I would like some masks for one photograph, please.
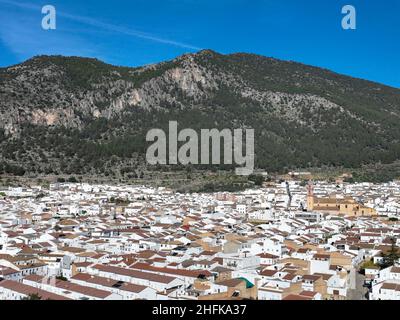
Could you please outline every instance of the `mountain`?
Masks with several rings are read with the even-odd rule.
[[[256,137],[256,166],[271,171],[280,171],[292,168],[339,166],[358,168],[365,164],[392,163],[400,159],[400,90],[379,84],[338,74],[327,70],[298,63],[242,53],[223,55],[210,50],[204,50],[194,54],[187,54],[167,62],[136,68],[112,66],[95,59],[57,56],[39,56],[17,65],[0,69],[0,143],[1,147],[0,172],[17,175],[30,174],[79,174],[136,177],[143,169],[158,170],[145,165],[144,156],[148,144],[144,139],[149,128],[167,128],[168,120],[177,120],[180,129],[187,128],[254,128]]]

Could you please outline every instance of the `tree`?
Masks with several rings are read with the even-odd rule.
[[[382,253],[382,257],[383,257],[382,261],[380,263],[381,268],[386,268],[390,266],[393,266],[395,263],[400,257],[399,249],[396,245],[396,241],[395,237],[390,239],[391,243],[391,249],[387,252],[389,253]]]
[[[365,269],[372,268],[379,268],[379,266],[378,266],[371,260],[367,261],[365,261],[360,267],[360,272],[361,274],[365,274]]]
[[[260,186],[262,185],[264,181],[264,177],[262,175],[258,175],[252,174],[253,175],[249,175],[248,180],[253,181],[256,186]]]
[[[300,182],[300,186],[305,187],[308,183],[308,181],[307,180],[303,180]]]
[[[40,300],[43,298],[36,293],[32,293],[34,294],[30,294],[26,297],[22,298],[22,300]]]
[[[73,176],[71,176],[68,180],[69,183],[76,183],[79,181]]]
[[[68,279],[62,275],[58,276],[55,278],[62,281],[68,281]]]

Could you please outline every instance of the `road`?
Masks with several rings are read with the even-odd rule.
[[[286,188],[287,194],[289,198],[289,200],[287,204],[287,208],[289,209],[291,205],[292,197],[289,184],[290,183],[286,182]]]
[[[347,300],[367,300],[365,296],[367,292],[367,288],[363,287],[365,276],[359,273],[356,269],[352,268],[349,275],[349,289],[348,291]]]

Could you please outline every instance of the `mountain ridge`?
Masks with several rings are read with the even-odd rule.
[[[14,67],[26,64],[26,63],[39,59],[58,58],[56,57],[71,59],[79,59],[96,62],[112,67],[119,68],[126,68],[137,69],[149,67],[171,61],[177,60],[186,56],[192,56],[202,54],[208,54],[210,53],[214,55],[225,56],[252,56],[260,58],[273,60],[278,62],[291,63],[293,64],[321,70],[328,72],[334,75],[338,75],[356,80],[360,80],[373,84],[397,90],[400,90],[400,88],[374,80],[351,75],[342,73],[329,68],[315,65],[309,65],[309,64],[293,60],[287,60],[255,53],[248,52],[242,51],[232,53],[224,54],[218,52],[211,49],[203,49],[195,53],[186,53],[176,57],[176,58],[159,62],[146,64],[138,66],[122,65],[118,65],[106,62],[98,58],[93,57],[77,56],[73,55],[69,56],[63,55],[36,55],[24,61],[14,64],[8,66],[0,67],[0,70],[5,70]]]
[[[400,118],[400,89],[367,80],[342,75],[330,70],[253,54],[239,53],[224,55],[208,49],[196,53],[186,54],[165,62],[139,67],[114,66],[92,58],[53,56],[38,56],[16,65],[0,69],[0,145],[2,149],[0,171],[9,172],[13,168],[23,168],[17,172],[35,173],[52,172],[56,173],[121,174],[121,168],[137,172],[134,167],[146,167],[143,157],[146,148],[145,135],[148,129],[155,127],[166,128],[168,120],[178,120],[181,126],[198,130],[202,128],[233,128],[250,127],[256,129],[256,163],[259,168],[275,171],[291,168],[329,165],[334,166],[357,167],[373,163],[391,163],[400,159],[400,129],[398,125]]]

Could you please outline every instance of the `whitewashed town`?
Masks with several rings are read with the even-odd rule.
[[[397,249],[400,244],[400,181],[382,184],[311,181],[279,181],[266,183],[261,187],[233,193],[202,193],[180,194],[166,188],[123,185],[93,185],[82,183],[55,183],[45,187],[7,187],[0,191],[0,300],[136,300],[240,300],[244,299],[265,300],[400,300],[400,263]]]

